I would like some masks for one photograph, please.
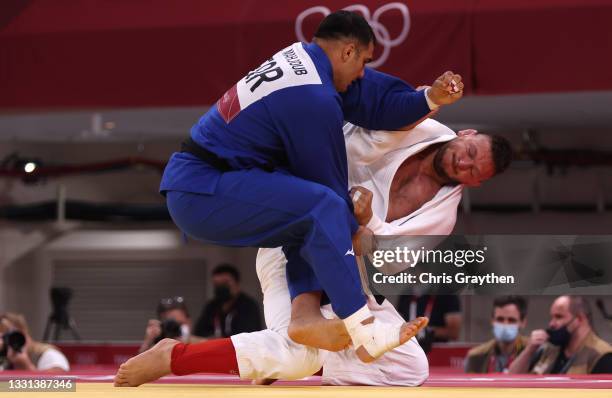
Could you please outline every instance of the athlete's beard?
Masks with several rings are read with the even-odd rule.
[[[444,143],[437,151],[434,157],[433,162],[433,168],[437,175],[445,181],[445,185],[450,185],[454,186],[460,184],[460,182],[456,180],[449,176],[445,169],[443,165],[443,161],[444,155],[449,149],[450,143]]]

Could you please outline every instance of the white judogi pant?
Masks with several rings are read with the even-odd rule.
[[[428,360],[415,338],[405,344],[385,354],[374,362],[367,364],[358,359],[353,348],[338,352],[330,352],[309,347],[295,343],[288,337],[287,332],[291,317],[291,302],[285,275],[286,258],[280,248],[273,249],[260,249],[257,257],[256,268],[264,296],[264,311],[267,329],[257,332],[239,334],[231,337],[237,356],[241,379],[254,379],[263,378],[293,380],[313,375],[323,366],[322,384],[327,385],[377,385],[418,386],[426,380],[429,374]],[[405,321],[386,299],[380,306],[373,297],[369,297],[368,306],[376,318],[388,323],[399,323]],[[330,306],[326,306],[321,310],[327,318],[335,317]]]

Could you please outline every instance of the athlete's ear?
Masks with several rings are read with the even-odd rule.
[[[474,129],[465,129],[467,130],[462,130],[457,132],[457,136],[461,137],[462,136],[466,136],[478,134],[478,131]]]
[[[351,41],[344,44],[342,48],[342,61],[346,62],[347,61],[351,59],[354,55],[356,51],[356,47],[354,42]]]

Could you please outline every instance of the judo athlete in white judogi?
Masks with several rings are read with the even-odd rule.
[[[371,131],[349,124],[343,126],[349,162],[349,180],[351,186],[361,186],[372,192],[372,216],[367,225],[375,235],[449,235],[455,226],[457,208],[462,196],[463,182],[473,186],[506,168],[509,158],[496,165],[494,150],[499,144],[499,136],[495,139],[484,135],[480,139],[490,140],[488,154],[486,144],[471,142],[477,132],[470,130],[459,132],[460,136],[466,137],[466,142],[442,153],[449,159],[446,174],[454,183],[442,187],[415,210],[391,220],[387,217],[394,211],[391,207],[394,178],[403,164],[409,159],[423,153],[428,149],[458,139],[457,135],[449,128],[431,119],[427,119],[411,130],[394,132],[382,131]],[[284,255],[281,249],[259,249],[256,266],[264,297],[264,310],[267,329],[259,332],[238,334],[231,338],[236,351],[241,379],[298,379],[314,374],[323,366],[323,385],[379,385],[418,386],[427,379],[429,372],[427,358],[415,338],[390,351],[369,365],[359,361],[352,347],[338,352],[331,352],[295,343],[287,336],[291,318],[291,300],[286,280]],[[405,321],[387,300],[379,304],[370,293],[366,304],[377,318],[392,324],[400,324]],[[326,319],[335,317],[330,306],[320,308]]]

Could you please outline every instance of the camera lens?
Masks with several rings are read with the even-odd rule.
[[[24,334],[18,331],[13,331],[4,335],[4,339],[5,345],[12,348],[15,352],[20,352],[25,345],[26,341]]]

